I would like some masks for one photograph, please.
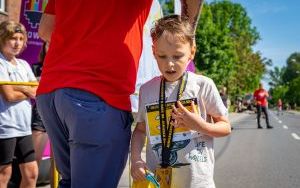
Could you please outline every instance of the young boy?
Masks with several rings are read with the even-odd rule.
[[[213,137],[220,137],[228,135],[231,131],[229,122],[227,116],[227,110],[223,103],[218,91],[213,81],[206,77],[189,72],[185,72],[188,62],[194,58],[195,53],[194,38],[194,34],[190,25],[185,19],[177,15],[171,15],[158,20],[151,32],[153,43],[153,52],[158,64],[162,76],[156,77],[143,85],[140,90],[139,109],[137,117],[137,124],[132,137],[131,152],[131,158],[132,164],[131,173],[134,180],[139,181],[145,180],[145,168],[157,174],[163,169],[170,169],[170,167],[179,167],[171,170],[171,180],[169,183],[170,187],[199,188],[208,188],[215,187],[213,177],[214,164]],[[141,158],[141,153],[144,143],[146,134],[148,138],[146,158],[148,158],[146,164]]]

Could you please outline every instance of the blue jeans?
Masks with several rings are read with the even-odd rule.
[[[128,156],[131,133],[131,126],[133,119],[130,112],[117,109],[109,105],[100,98],[86,91],[75,89],[65,88],[46,94],[37,96],[37,106],[53,147],[54,157],[58,170],[62,178],[59,184],[59,188],[96,188],[100,187],[111,188],[116,188],[125,166]]]

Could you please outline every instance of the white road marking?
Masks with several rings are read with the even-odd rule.
[[[295,133],[291,133],[292,137],[297,140],[300,140],[300,137]]]
[[[281,119],[280,121],[279,119],[278,123],[282,123]]]
[[[288,126],[284,125],[283,126],[284,129],[288,129]]]

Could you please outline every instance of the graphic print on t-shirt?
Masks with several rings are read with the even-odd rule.
[[[149,129],[150,139],[150,143],[153,144],[161,143],[160,127],[159,114],[159,106],[156,102],[155,104],[147,105],[146,106],[146,111],[147,121]],[[175,128],[174,132],[173,141],[178,141],[190,139],[192,136],[192,132],[186,128],[185,128],[179,127],[181,128]],[[196,107],[198,110],[197,99],[195,98],[191,99],[189,99],[181,100],[182,105],[190,111],[191,111],[191,103],[193,100]],[[172,107],[174,104],[175,106],[176,101],[171,101],[173,102],[167,102],[166,105],[166,113],[167,121],[168,123],[171,117]]]
[[[156,154],[159,158],[161,158],[161,154],[162,148],[160,128],[159,109],[159,104],[155,103],[155,104],[146,105],[146,113],[147,127],[149,135],[149,141],[152,147],[152,149]],[[181,128],[175,128],[174,131],[170,156],[170,164],[173,165],[177,163],[177,151],[178,151],[186,147],[190,142],[192,138],[199,137],[200,135],[198,132],[189,130],[190,129],[179,127]],[[190,111],[191,111],[191,103],[193,100],[196,107],[196,109],[198,109],[198,105],[196,97],[191,99],[189,99],[181,100],[182,105]],[[172,106],[175,105],[176,101],[171,101],[173,102],[167,102],[166,105],[166,114],[167,122],[169,122],[171,117],[172,110]]]

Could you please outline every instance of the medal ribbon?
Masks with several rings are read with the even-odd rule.
[[[172,141],[174,132],[174,128],[171,124],[172,119],[170,115],[170,119],[167,123],[166,108],[166,107],[165,86],[166,82],[164,78],[161,79],[160,88],[159,106],[160,126],[160,130],[162,146],[162,162],[161,166],[162,168],[166,168],[171,165],[170,164],[170,151],[172,147]],[[182,96],[182,94],[186,87],[188,74],[184,73],[179,82],[179,87],[177,95],[177,102]],[[177,105],[175,102],[175,106],[177,107]]]

